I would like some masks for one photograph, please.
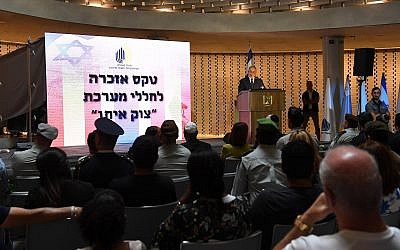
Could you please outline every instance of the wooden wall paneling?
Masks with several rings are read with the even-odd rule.
[[[286,54],[283,54],[282,57],[282,84],[281,89],[284,90],[285,94],[285,105],[284,110],[281,115],[281,121],[280,121],[282,129],[282,132],[287,133],[288,124],[287,117],[287,111],[290,106],[288,104],[288,94],[287,86],[289,85],[288,83],[288,79],[290,72],[290,70],[288,73],[288,69],[287,65],[290,64],[290,55]]]

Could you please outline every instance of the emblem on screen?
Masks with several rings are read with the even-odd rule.
[[[119,63],[123,63],[125,59],[125,52],[123,48],[122,47],[116,52],[115,57],[116,61]]]

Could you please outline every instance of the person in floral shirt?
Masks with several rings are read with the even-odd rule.
[[[187,167],[190,180],[190,186],[189,197],[184,201],[188,203],[180,203],[171,214],[160,226],[153,239],[152,247],[162,249],[179,249],[182,241],[205,242],[211,240],[231,240],[247,236],[251,233],[251,228],[250,219],[248,216],[248,210],[250,206],[250,200],[248,196],[236,197],[224,194],[224,189],[223,174],[224,164],[216,152],[210,150],[191,154]]]

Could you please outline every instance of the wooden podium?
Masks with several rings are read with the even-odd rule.
[[[285,108],[285,94],[283,90],[279,89],[262,89],[256,90],[244,91],[240,92],[237,99],[237,105],[239,113],[239,121],[247,123],[249,127],[249,132],[250,143],[254,143],[257,125],[257,119],[263,118],[270,114],[274,114],[278,116],[280,121],[279,124],[281,131],[282,129],[282,112]]]

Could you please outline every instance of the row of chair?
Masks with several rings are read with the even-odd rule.
[[[85,243],[81,237],[78,223],[74,220],[68,219],[27,226],[26,237],[26,250],[45,250],[49,249],[67,250],[74,249],[85,246]],[[172,203],[156,206],[134,207],[127,207],[126,210],[127,225],[123,239],[136,240],[140,240],[147,245],[151,242],[154,233],[160,224],[173,210],[176,206],[178,202],[172,202]]]

